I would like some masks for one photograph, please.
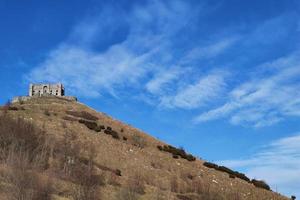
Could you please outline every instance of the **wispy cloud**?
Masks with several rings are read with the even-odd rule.
[[[68,38],[55,49],[50,52],[46,59],[33,69],[27,76],[27,80],[38,82],[48,81],[53,82],[61,81],[67,85],[70,92],[80,96],[96,97],[104,93],[108,93],[117,97],[119,90],[126,88],[136,89],[136,94],[145,94],[151,97],[158,104],[165,107],[195,108],[207,101],[207,99],[216,97],[225,83],[223,77],[219,74],[196,73],[188,66],[180,66],[185,62],[192,62],[202,57],[211,58],[219,54],[235,42],[235,38],[223,38],[212,41],[206,46],[201,47],[190,40],[192,50],[187,50],[180,53],[187,56],[177,56],[181,50],[176,50],[176,37],[183,32],[188,33],[187,24],[193,23],[199,13],[207,13],[207,6],[205,12],[200,12],[203,8],[181,1],[164,2],[160,1],[153,1],[141,6],[135,6],[129,11],[118,10],[118,17],[114,14],[116,10],[110,6],[103,8],[98,16],[89,16],[76,25]],[[97,49],[97,44],[105,43],[105,40],[112,40],[111,44],[104,48]],[[114,38],[108,38],[118,31],[123,31],[126,37],[118,38],[116,34]],[[183,78],[190,76],[194,79]]]
[[[222,91],[223,93],[225,86],[225,81],[224,79],[227,73],[221,72],[212,73],[202,77],[192,84],[187,85],[179,89],[175,95],[163,96],[161,100],[161,105],[167,107],[175,107],[187,109],[197,108],[219,96]]]
[[[114,46],[104,53],[98,53],[86,51],[76,47],[63,45],[51,53],[45,62],[39,67],[33,70],[30,75],[31,79],[38,81],[48,81],[53,82],[62,80],[64,82],[72,89],[78,93],[85,96],[96,96],[100,95],[100,91],[104,89],[112,93],[115,87],[125,84],[134,84],[139,78],[145,74],[147,70],[147,66],[143,65],[145,60],[150,56],[152,52],[148,52],[143,54],[138,55],[128,49],[121,46]]]
[[[168,83],[169,84],[178,79],[180,75],[182,75],[185,71],[184,69],[177,67],[173,67],[173,68],[161,71],[155,74],[154,78],[149,81],[146,85],[146,88],[150,93],[155,94],[161,94],[163,91],[164,93],[163,88],[166,88]]]
[[[238,37],[237,36],[235,37],[223,38],[222,40],[215,42],[206,46],[202,46],[196,47],[192,49],[188,52],[187,53],[181,61],[182,64],[185,64],[193,62],[204,59],[208,59],[213,58],[217,56],[222,53],[230,47],[236,42],[238,41]]]
[[[280,139],[273,142],[261,148],[261,150],[251,157],[247,159],[237,160],[229,160],[219,161],[218,163],[237,169],[238,168],[244,169],[246,172],[246,174],[253,178],[257,178],[266,180],[272,186],[273,190],[277,190],[280,192],[284,191],[286,195],[295,195],[300,196],[300,134],[298,133],[293,136]]]
[[[193,4],[181,0],[167,1],[154,0],[143,4],[132,5],[128,11],[108,5],[103,7],[97,16],[89,16],[79,22],[75,25],[68,38],[54,49],[26,76],[26,80],[34,82],[62,82],[67,85],[69,93],[87,97],[97,97],[103,94],[109,94],[117,97],[120,91],[125,92],[134,90],[134,95],[143,97],[142,100],[156,106],[175,109],[201,109],[202,113],[194,119],[197,123],[215,119],[226,118],[233,124],[247,124],[257,127],[272,125],[282,120],[287,116],[300,116],[299,93],[299,82],[296,78],[299,74],[299,53],[257,66],[250,66],[249,71],[258,71],[251,78],[236,82],[234,86],[228,84],[227,74],[235,74],[233,78],[239,78],[241,71],[234,69],[244,63],[240,60],[247,60],[263,51],[262,45],[267,45],[275,43],[287,37],[290,29],[294,28],[294,24],[289,22],[289,29],[276,34],[268,35],[271,30],[282,26],[291,16],[280,16],[262,22],[245,33],[236,27],[226,28],[210,37],[201,38],[201,33],[197,28],[203,16],[216,11],[203,4]],[[238,54],[240,49],[249,51],[246,56]],[[215,108],[211,106],[219,105],[221,101],[223,103]],[[296,81],[288,81],[292,78]]]
[[[183,28],[192,15],[189,11],[189,5],[179,1],[175,1],[171,3],[163,3],[160,1],[155,1],[142,7],[138,6],[134,8],[128,13],[124,14],[123,20],[117,20],[121,17],[115,15],[116,10],[112,10],[110,7],[103,9],[101,14],[95,17],[91,20],[84,20],[75,27],[69,38],[55,49],[51,51],[44,61],[34,68],[26,78],[31,81],[48,81],[52,82],[61,81],[68,85],[71,91],[75,91],[79,96],[98,96],[105,91],[113,94],[116,88],[125,87],[143,87],[139,81],[149,73],[157,71],[158,66],[168,63],[172,55],[169,44],[173,34],[176,34],[179,30]],[[106,48],[98,50],[93,45],[103,38],[107,38],[110,34],[106,31],[120,30],[124,25],[128,30],[127,36],[121,41],[111,44]],[[157,80],[149,83],[147,87],[152,92],[159,87],[158,85],[163,82]],[[186,20],[177,21],[179,15]]]
[[[259,127],[271,125],[278,122],[288,116],[300,116],[300,93],[298,92],[300,88],[300,82],[299,78],[300,72],[300,55],[298,51],[292,55],[278,59],[274,61],[263,64],[259,66],[260,72],[253,74],[251,80],[245,82],[233,89],[229,94],[227,102],[221,106],[203,113],[196,118],[196,121],[200,122],[227,117],[232,124],[247,124]]]

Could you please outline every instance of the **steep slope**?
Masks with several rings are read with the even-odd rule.
[[[61,99],[48,97],[32,99],[28,101],[13,104],[2,108],[2,116],[23,119],[27,122],[32,123],[40,130],[38,134],[44,134],[47,147],[45,151],[47,166],[43,168],[30,168],[31,172],[35,170],[41,180],[51,180],[51,190],[47,191],[52,194],[47,199],[152,199],[158,199],[207,200],[211,199],[220,200],[244,199],[255,200],[283,200],[287,198],[268,190],[256,186],[265,186],[259,182],[255,185],[250,182],[237,177],[238,175],[226,168],[218,167],[199,159],[194,160],[195,158],[184,151],[167,145],[137,129],[96,111],[80,103]],[[4,177],[10,167],[9,162],[2,162],[1,173]],[[1,185],[9,188],[12,183],[2,178]],[[8,198],[8,190],[2,189],[2,197]],[[82,166],[79,171],[78,166]]]

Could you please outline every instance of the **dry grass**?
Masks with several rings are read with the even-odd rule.
[[[33,198],[33,191],[44,196],[39,199],[55,198],[68,200],[83,199],[133,199],[150,200],[157,199],[176,200],[180,199],[205,200],[285,200],[289,199],[275,193],[256,187],[252,184],[239,178],[230,178],[226,168],[222,171],[209,168],[203,165],[203,161],[197,160],[190,162],[186,159],[174,159],[170,154],[185,158],[187,154],[183,149],[169,148],[167,152],[158,150],[157,145],[162,147],[166,145],[137,129],[111,118],[103,113],[99,113],[79,103],[60,100],[56,98],[38,98],[23,103],[22,105],[16,104],[9,106],[18,108],[18,110],[1,110],[2,115],[0,119],[0,150],[1,166],[7,166],[0,178],[0,189],[8,196],[13,193],[17,195],[15,185],[20,185],[19,191]],[[106,128],[107,135],[100,131],[97,135],[95,130],[87,128],[86,124],[77,122],[80,119],[93,122]],[[12,157],[26,167],[17,173],[19,184],[12,175],[14,164],[10,164]],[[113,138],[112,132],[118,133],[118,139]],[[50,116],[45,114],[46,109],[50,112]],[[26,180],[27,184],[20,184]]]

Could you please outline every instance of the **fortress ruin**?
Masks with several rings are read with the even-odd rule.
[[[30,84],[29,89],[29,96],[64,96],[65,92],[65,90],[62,84],[60,83],[56,83],[58,84]]]
[[[17,102],[26,101],[32,98],[47,97],[55,97],[73,101],[77,101],[77,98],[72,96],[65,96],[65,89],[63,85],[64,84],[59,83],[53,84],[47,83],[44,83],[40,84],[30,84],[29,87],[28,96],[22,96],[14,97],[12,101],[13,103]]]

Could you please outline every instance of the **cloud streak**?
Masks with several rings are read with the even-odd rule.
[[[270,183],[273,189],[280,191],[284,191],[286,195],[293,195],[300,196],[300,133],[298,133],[293,136],[282,138],[272,142],[264,147],[261,148],[261,150],[251,157],[247,159],[239,160],[229,160],[219,161],[220,164],[237,169],[237,168],[244,169],[243,171],[246,171],[246,174],[253,178],[261,178],[265,180]]]
[[[260,74],[254,74],[250,80],[234,88],[229,94],[227,102],[221,106],[203,113],[196,118],[196,121],[201,122],[227,117],[232,124],[247,124],[256,127],[268,126],[278,122],[289,116],[294,116],[299,117],[300,111],[300,93],[298,92],[300,88],[300,82],[299,78],[300,72],[300,56],[298,51],[292,55],[275,60],[258,66],[264,73]]]
[[[217,72],[219,73],[211,73],[203,77],[202,77],[193,84],[190,84],[184,87],[179,89],[175,95],[171,96],[163,96],[161,101],[161,105],[167,107],[175,107],[187,109],[199,108],[200,107],[217,97],[221,94],[225,87],[225,83],[224,79],[225,77],[225,73]]]
[[[97,16],[88,16],[79,22],[73,29],[68,38],[45,56],[45,59],[26,75],[26,80],[32,82],[61,82],[68,86],[69,93],[81,97],[96,97],[108,95],[118,97],[120,93],[134,93],[127,96],[134,96],[145,102],[157,107],[170,109],[195,110],[193,118],[196,124],[218,119],[225,119],[234,125],[248,125],[256,127],[270,126],[279,122],[290,116],[300,117],[299,95],[299,80],[299,52],[258,66],[250,66],[248,71],[258,71],[248,77],[243,75],[237,66],[242,65],[244,60],[250,59],[261,51],[266,51],[260,47],[271,45],[287,37],[294,24],[289,22],[288,29],[280,32],[272,37],[266,37],[266,32],[272,29],[280,27],[292,16],[285,15],[261,22],[246,33],[239,31],[239,26],[222,29],[220,33],[202,37],[200,23],[211,12],[215,12],[217,8],[211,9],[205,5],[194,5],[184,1],[162,1],[156,0],[142,4],[137,4],[126,10],[108,5],[102,8]],[[237,81],[234,85],[230,85],[231,79],[237,79],[241,76],[246,78],[241,81]],[[248,53],[250,58],[240,54],[240,50]],[[258,49],[256,45],[264,40]],[[249,52],[255,52],[251,56]]]

